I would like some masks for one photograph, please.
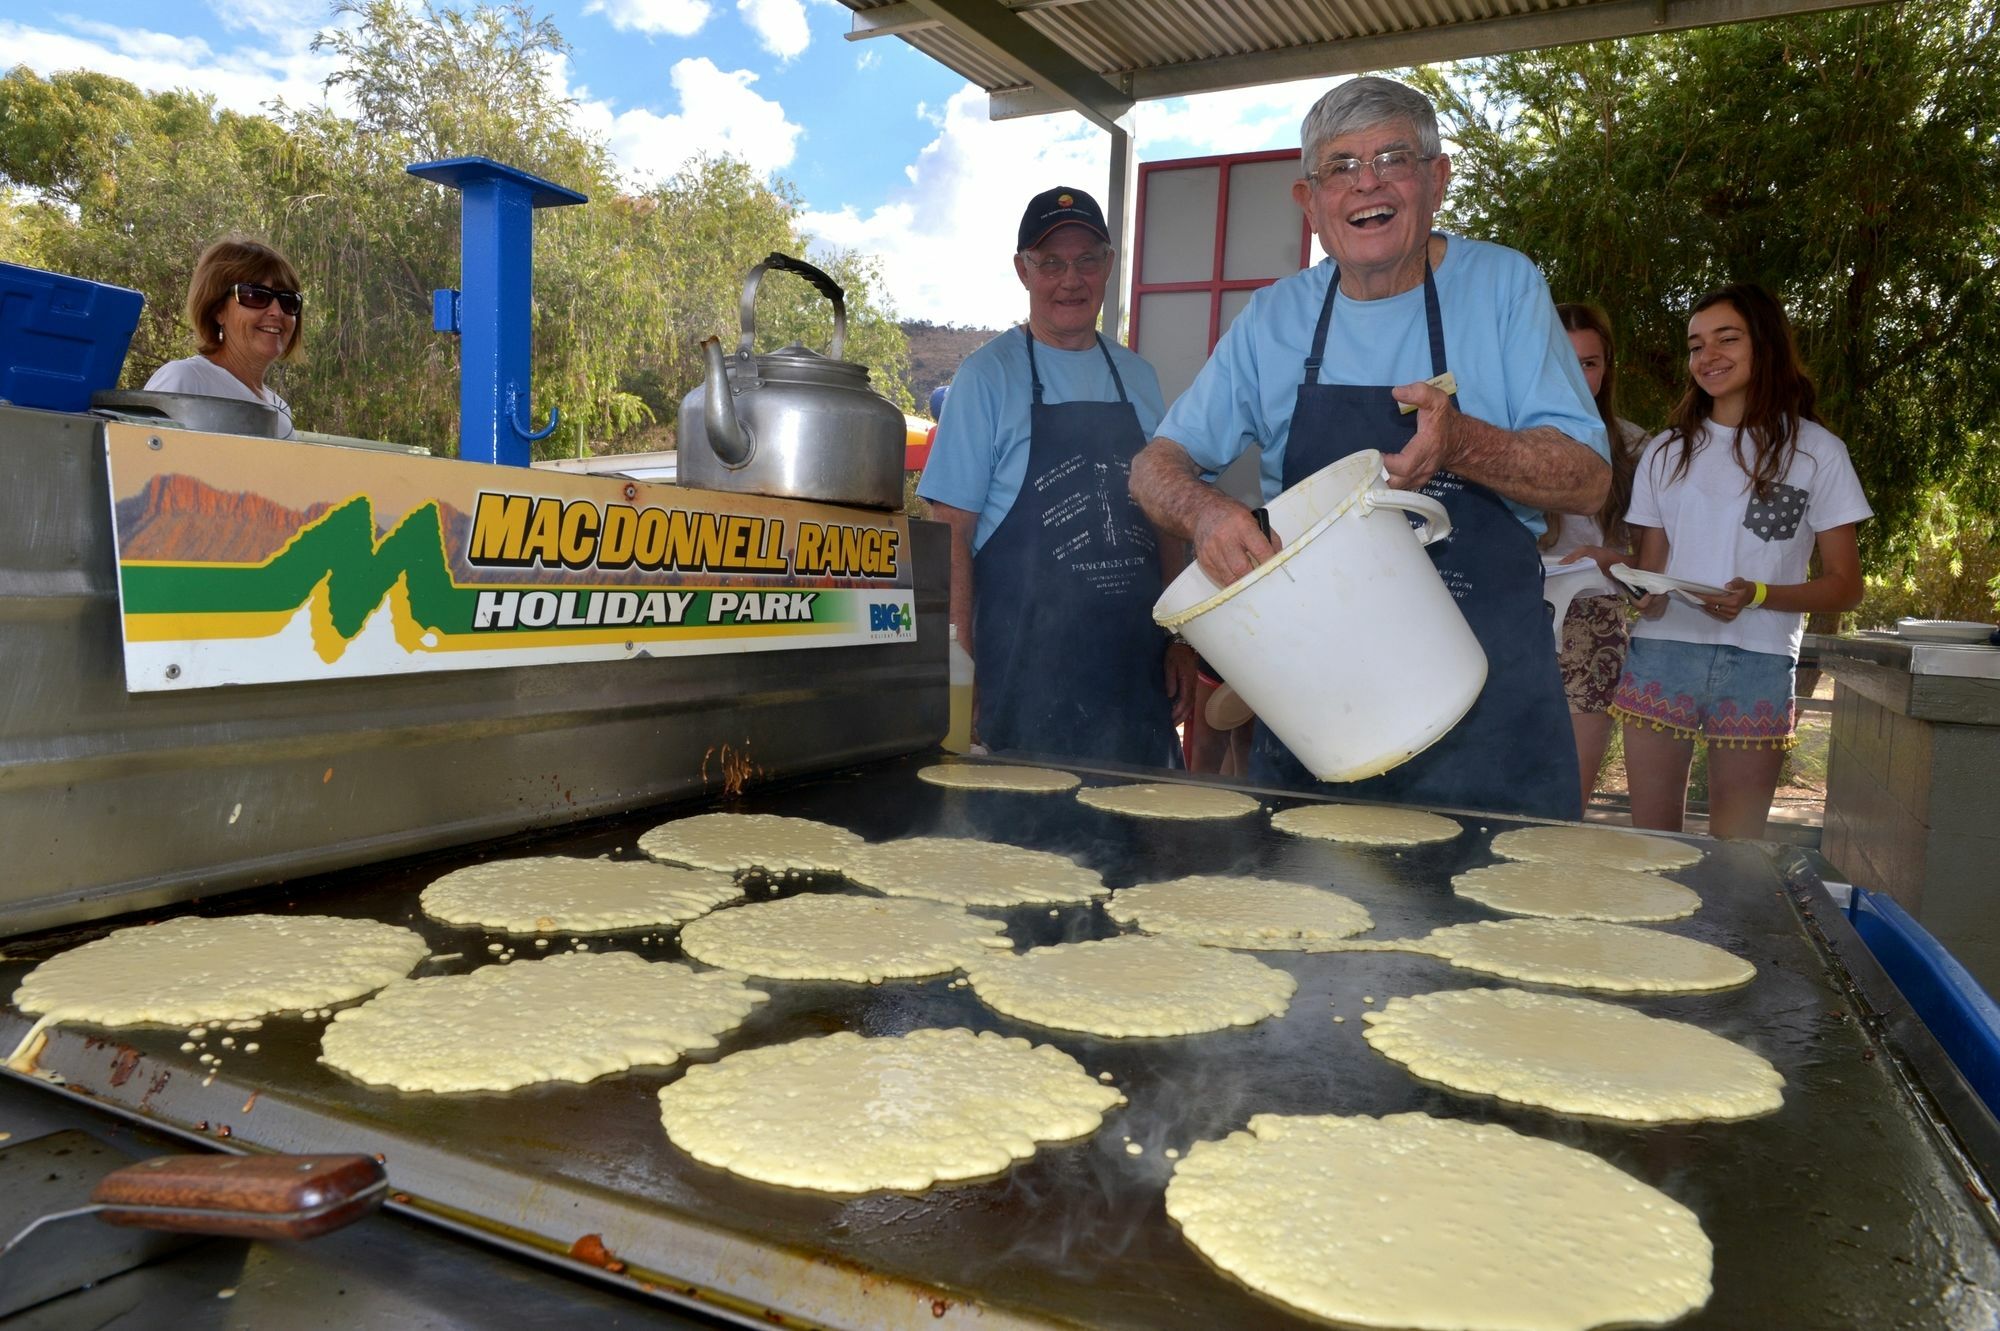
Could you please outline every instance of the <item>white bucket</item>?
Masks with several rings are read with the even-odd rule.
[[[1379,451],[1367,450],[1343,458],[1282,493],[1268,507],[1270,526],[1283,545],[1277,555],[1223,589],[1191,562],[1153,607],[1156,623],[1182,634],[1313,774],[1326,781],[1357,781],[1400,765],[1444,736],[1472,706],[1488,676],[1486,656],[1423,547],[1451,534],[1450,519],[1440,502],[1421,493],[1390,490]],[[1421,534],[1404,517],[1406,511],[1425,518]]]

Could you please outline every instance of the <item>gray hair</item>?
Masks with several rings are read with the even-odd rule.
[[[1318,150],[1328,139],[1394,121],[1407,121],[1416,129],[1420,154],[1434,157],[1443,151],[1435,110],[1428,96],[1402,83],[1377,76],[1363,76],[1342,83],[1325,94],[1308,112],[1301,124],[1301,157],[1306,171],[1316,170]]]

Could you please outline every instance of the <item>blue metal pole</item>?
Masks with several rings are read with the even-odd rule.
[[[478,179],[462,186],[461,423],[461,458],[525,467],[531,459],[529,445],[506,428],[508,399],[526,386],[530,372],[529,349],[532,284],[531,263],[519,259],[532,254],[532,211],[523,190],[498,181]]]
[[[587,197],[489,159],[472,157],[409,166],[410,173],[461,190],[461,294],[435,293],[434,327],[461,334],[461,459],[524,466],[531,462],[531,444],[555,429],[555,413],[545,428],[534,430],[531,414],[531,327],[534,209],[584,203]]]

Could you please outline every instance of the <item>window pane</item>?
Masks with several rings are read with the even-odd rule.
[[[1146,174],[1142,283],[1213,281],[1215,233],[1220,184],[1220,167],[1204,167],[1152,171]]]
[[[1203,291],[1142,294],[1138,308],[1137,341],[1134,348],[1154,366],[1160,381],[1164,399],[1169,406],[1188,386],[1208,356],[1209,295]]]
[[[1298,271],[1303,215],[1291,195],[1291,186],[1301,175],[1301,165],[1295,157],[1280,160],[1236,165],[1230,170],[1230,194],[1224,257],[1225,280],[1274,279]]]

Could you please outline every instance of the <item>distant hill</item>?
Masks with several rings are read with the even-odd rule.
[[[901,326],[908,344],[908,383],[920,414],[925,413],[930,392],[937,386],[949,383],[962,361],[973,351],[997,335],[1002,330],[941,325],[919,320],[903,322]]]

